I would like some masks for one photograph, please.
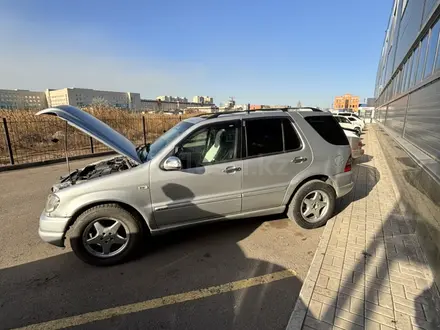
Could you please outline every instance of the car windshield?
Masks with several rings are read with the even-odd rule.
[[[145,145],[138,149],[138,155],[142,162],[150,161],[152,159],[165,147],[184,132],[190,127],[195,124],[185,121],[183,121],[173,127],[165,133],[158,138],[154,143]]]

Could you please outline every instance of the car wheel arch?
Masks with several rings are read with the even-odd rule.
[[[322,174],[318,174],[316,175],[310,176],[304,179],[298,183],[290,194],[287,200],[286,201],[285,206],[288,206],[292,200],[297,191],[306,183],[314,180],[318,180],[328,184],[334,189],[334,185],[332,180],[331,180],[329,176]]]
[[[127,211],[134,215],[135,217],[140,223],[145,231],[146,232],[151,232],[151,228],[149,222],[141,213],[141,212],[134,207],[124,202],[116,200],[100,200],[102,201],[97,201],[83,205],[79,208],[75,210],[67,227],[66,227],[65,233],[69,230],[69,228],[73,226],[77,218],[83,213],[89,209],[99,205],[112,204],[116,204]]]

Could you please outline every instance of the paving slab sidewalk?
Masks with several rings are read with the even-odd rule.
[[[354,168],[355,189],[341,200],[337,208],[339,212],[326,226],[314,258],[287,327],[288,330],[335,329],[440,329],[437,314],[434,307],[439,303],[438,292],[433,280],[433,274],[427,262],[413,229],[412,219],[399,204],[399,193],[379,142],[376,124],[370,124],[364,137],[365,155],[358,159]]]

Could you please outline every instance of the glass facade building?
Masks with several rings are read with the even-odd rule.
[[[400,209],[405,209],[405,219],[410,220],[434,271],[436,285],[440,288],[440,49],[439,45],[440,21],[440,0],[395,0],[392,9],[379,62],[375,88],[375,119],[381,124],[379,130],[386,134],[380,134],[384,149],[388,149],[386,160],[391,169],[400,194]]]
[[[375,89],[376,105],[375,117],[379,121],[425,152],[435,160],[440,161],[440,63],[439,40],[440,24],[439,20],[440,4],[438,0],[395,0],[386,33],[378,69]]]

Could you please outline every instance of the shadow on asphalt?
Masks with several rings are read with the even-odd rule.
[[[284,270],[281,266],[262,260],[247,257],[239,246],[240,241],[252,234],[263,222],[280,217],[262,217],[200,226],[152,238],[149,251],[137,260],[113,267],[99,268],[82,263],[70,252],[54,257],[0,270],[0,296],[1,328],[12,328],[124,305],[254,277]],[[77,328],[94,328],[185,329],[284,329],[287,323],[302,284],[298,277],[293,277],[250,288],[150,310],[83,325]]]

